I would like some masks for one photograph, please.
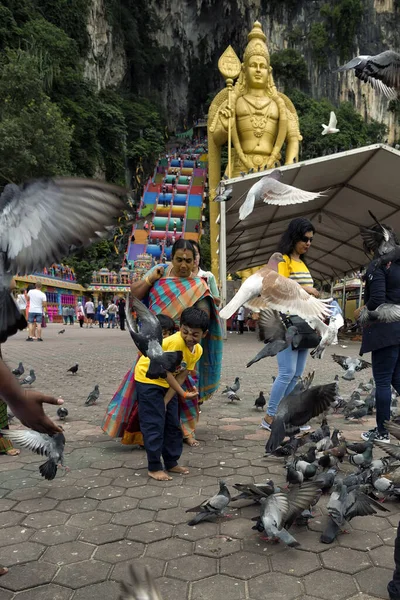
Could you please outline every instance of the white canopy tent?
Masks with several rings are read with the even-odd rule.
[[[252,185],[270,170],[224,181],[225,187],[233,186],[233,198],[221,206],[220,222],[221,232],[226,231],[226,245],[224,235],[220,235],[220,276],[223,283],[227,274],[264,264],[276,249],[278,241],[292,219],[300,215],[309,218],[316,228],[316,234],[308,254],[307,263],[314,277],[326,281],[360,269],[369,262],[363,251],[361,238],[359,234],[359,225],[369,226],[374,223],[367,210],[372,211],[380,221],[388,223],[400,233],[400,152],[386,145],[377,144],[281,167],[283,182],[308,191],[320,191],[327,190],[324,196],[311,202],[280,207],[268,205],[261,201],[257,202],[253,211],[243,222],[238,219],[239,209]]]

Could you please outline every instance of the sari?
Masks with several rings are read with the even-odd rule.
[[[178,326],[180,315],[185,308],[195,305],[209,313],[210,323],[207,336],[202,340],[203,354],[197,366],[196,373],[191,373],[181,387],[189,392],[196,385],[199,391],[199,397],[201,401],[207,400],[218,389],[221,371],[223,342],[221,326],[217,310],[207,285],[201,277],[182,278],[165,276],[156,281],[150,290],[148,298],[149,309],[156,314],[163,314],[171,317]],[[135,395],[135,387],[134,374],[135,362],[126,375],[110,403],[103,421],[102,430],[112,437],[122,437],[122,444],[143,444],[138,417],[138,408]],[[199,415],[198,397],[186,399],[180,399],[180,410],[181,426],[184,438],[194,437],[195,429]]]

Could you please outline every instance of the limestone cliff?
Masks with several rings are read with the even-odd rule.
[[[332,72],[343,60],[338,42],[334,38],[342,33],[340,29],[335,32],[324,19],[324,7],[329,6],[325,0],[149,0],[149,5],[160,22],[155,41],[164,49],[164,64],[154,85],[149,84],[153,94],[164,106],[171,127],[191,121],[195,101],[200,97],[205,106],[208,95],[224,86],[217,69],[218,57],[230,42],[240,57],[246,42],[247,33],[256,19],[260,20],[267,37],[271,53],[291,46],[303,55],[308,69],[308,90],[314,98],[328,97],[335,105],[344,100],[351,100],[362,115],[388,124],[388,141],[400,138],[400,129],[395,115],[388,110],[388,101],[367,85],[359,82],[352,73],[340,76]],[[347,45],[346,59],[357,54],[374,54],[388,48],[400,50],[400,2],[396,0],[361,0],[362,14]],[[106,19],[103,0],[93,0],[89,27],[91,50],[87,66],[87,74],[97,81],[99,87],[117,84],[123,79],[124,63],[122,47],[113,37],[113,31]],[[321,31],[328,36],[326,47],[319,48],[320,56],[317,55],[315,36],[316,24],[321,24]],[[355,4],[357,0],[335,0],[334,5],[347,3],[348,7]]]

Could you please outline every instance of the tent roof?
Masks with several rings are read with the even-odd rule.
[[[314,277],[327,280],[352,272],[367,264],[368,260],[362,249],[362,242],[359,233],[359,225],[369,226],[374,223],[367,210],[372,211],[380,221],[389,223],[394,229],[400,232],[400,152],[386,145],[377,144],[281,167],[281,181],[307,191],[320,191],[327,190],[324,196],[311,202],[280,207],[257,201],[253,211],[243,222],[238,219],[239,208],[244,201],[250,187],[269,171],[227,180],[224,185],[233,187],[233,198],[226,203],[227,263],[227,273],[264,264],[276,249],[278,241],[292,219],[303,215],[313,223],[317,232],[308,254],[307,263]]]

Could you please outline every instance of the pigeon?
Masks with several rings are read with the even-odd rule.
[[[61,329],[63,330],[58,331],[58,335],[63,334],[64,334],[66,330],[65,329]]]
[[[323,132],[322,130],[322,135],[333,134],[338,133],[340,130],[336,128],[337,124],[337,118],[334,112],[332,110],[330,113],[330,118],[329,123],[328,125],[322,124]]]
[[[226,202],[232,199],[233,191],[232,187],[228,187],[221,193],[217,195],[214,199],[215,202]]]
[[[317,475],[313,481],[318,487],[324,493],[331,489],[334,484],[337,471],[337,468],[330,468],[326,471],[322,472],[318,475]]]
[[[124,207],[122,197],[127,192],[118,186],[100,181],[80,179],[71,178],[40,179],[29,182],[20,187],[14,184],[6,185],[0,197],[0,343],[5,342],[9,336],[26,327],[26,320],[19,310],[9,290],[11,279],[17,272],[21,276],[35,272],[41,272],[45,266],[58,262],[75,248],[105,236],[114,218],[118,216]]]
[[[280,170],[274,170],[270,174],[263,177],[256,182],[250,189],[247,194],[246,198],[239,211],[239,219],[244,220],[253,212],[254,208],[255,202],[259,200],[263,200],[267,204],[278,206],[283,206],[307,202],[323,196],[325,193],[315,192],[309,192],[280,182],[281,174]]]
[[[76,374],[78,370],[78,366],[79,367],[78,363],[76,364],[67,370],[67,372],[71,372],[72,374]]]
[[[354,69],[356,77],[363,81],[368,83],[377,91],[382,93],[388,98],[393,100],[397,98],[397,93],[400,89],[400,54],[392,50],[388,50],[374,56],[364,55],[358,56],[336,70],[341,72]]]
[[[400,246],[397,241],[395,234],[390,226],[381,224],[372,212],[367,211],[376,224],[370,228],[361,226],[359,228],[363,242],[364,250],[374,254],[374,259],[367,271],[367,277],[371,279],[375,270],[381,266],[388,263],[400,259]]]
[[[315,348],[309,353],[313,359],[321,359],[323,356],[326,348],[331,345],[336,345],[338,342],[338,332],[340,328],[344,326],[344,320],[341,314],[337,314],[330,318],[329,325],[327,325],[319,319],[309,319],[308,322],[321,336],[321,340],[316,348]]]
[[[320,300],[309,294],[295,281],[278,274],[278,264],[283,261],[283,255],[277,252],[270,257],[268,264],[245,280],[233,298],[220,312],[220,317],[227,320],[243,305],[257,312],[264,308],[268,308],[297,315],[303,318],[314,317],[324,318],[330,316],[330,310],[327,304],[328,300]]]
[[[234,384],[233,382],[232,386],[226,386],[225,390],[224,390],[220,393],[224,394],[227,394],[229,391],[236,392],[240,389],[240,379],[239,377],[235,377]]]
[[[150,359],[148,370],[145,376],[151,379],[166,378],[168,372],[175,372],[176,368],[181,364],[183,355],[181,351],[168,352],[164,352],[162,348],[163,337],[161,324],[155,315],[137,298],[132,297],[132,307],[136,312],[140,320],[141,327],[139,332],[135,331],[131,315],[129,310],[126,311],[126,321],[129,332],[134,342],[138,349],[142,354]]]
[[[327,544],[332,543],[341,529],[343,529],[350,520],[357,516],[366,516],[376,514],[375,508],[385,511],[388,510],[377,502],[360,491],[357,488],[349,492],[346,486],[341,479],[337,479],[335,483],[333,491],[327,505],[327,508],[330,519],[326,528],[320,537],[320,542]]]
[[[374,444],[390,456],[396,459],[396,460],[400,460],[400,446],[398,445],[392,444],[385,442],[380,441],[375,439],[373,442]]]
[[[324,417],[321,422],[321,426],[314,431],[314,432],[309,434],[308,438],[309,438],[311,442],[317,443],[325,437],[329,437],[330,435],[330,429],[326,418]]]
[[[268,441],[266,445],[266,453],[273,452],[282,443],[289,427],[299,427],[307,423],[312,418],[327,410],[335,399],[337,386],[335,382],[325,385],[312,387],[304,391],[296,392],[296,388],[288,395],[280,401],[274,420],[271,426],[271,433]]]
[[[246,366],[247,368],[265,357],[274,356],[292,344],[293,339],[298,332],[297,328],[293,326],[286,328],[278,312],[270,309],[262,309],[259,314],[258,326],[259,340],[264,342],[265,345],[262,349]]]
[[[49,458],[45,463],[39,466],[39,470],[42,476],[49,481],[55,478],[59,464],[63,465],[63,455],[65,443],[65,438],[63,433],[56,433],[54,437],[31,430],[20,430],[16,431],[2,430],[0,432],[2,436],[17,444],[43,456],[44,455]]]
[[[18,377],[22,376],[24,374],[25,370],[22,362],[20,362],[18,366],[18,367],[13,370],[12,369],[12,373]]]
[[[226,485],[224,480],[220,479],[219,482],[219,491],[211,498],[197,506],[186,510],[186,512],[199,512],[192,520],[188,522],[188,525],[193,526],[202,521],[209,520],[222,515],[224,510],[228,505],[231,499],[230,493]]]
[[[129,567],[130,577],[130,583],[121,582],[121,590],[122,594],[119,598],[122,600],[162,600],[161,594],[153,580],[147,567],[145,569],[144,578],[140,576],[138,571],[134,566],[130,565]]]
[[[368,442],[365,449],[363,453],[355,454],[348,457],[350,463],[362,469],[369,467],[372,462],[373,454],[373,446],[372,442]]]
[[[232,502],[244,499],[248,500],[252,500],[258,504],[262,497],[267,497],[276,491],[273,481],[268,478],[265,483],[261,484],[254,484],[250,483],[246,484],[234,484],[233,487],[241,493],[232,498]]]
[[[384,426],[387,431],[397,439],[400,440],[400,426],[395,423],[391,421],[384,421]]]
[[[254,405],[257,409],[258,410],[259,408],[263,409],[266,404],[266,400],[262,391],[260,391],[259,396],[255,399],[255,403]]]
[[[374,310],[370,311],[366,306],[363,306],[360,312],[359,319],[360,325],[363,327],[373,322],[387,323],[400,321],[400,305],[394,304],[383,303]]]
[[[372,366],[370,363],[359,358],[348,357],[339,355],[333,354],[332,359],[342,367],[346,371],[342,378],[350,381],[355,379],[354,374],[356,370],[358,372],[364,369]]]
[[[89,394],[85,402],[85,406],[91,406],[95,404],[99,397],[100,393],[99,389],[99,385],[96,384],[94,388]]]
[[[297,484],[301,485],[303,483],[304,479],[304,474],[293,466],[293,464],[286,464],[285,467],[287,471],[286,478],[288,485],[291,484]]]
[[[232,390],[228,390],[227,395],[228,400],[232,401],[230,402],[237,401],[241,401],[240,397],[233,391]]]
[[[23,385],[31,385],[36,381],[36,377],[35,373],[33,369],[30,369],[30,373],[20,382],[22,386]]]
[[[68,410],[64,407],[62,406],[58,408],[57,413],[58,416],[60,420],[65,420],[65,419],[68,415]]]

